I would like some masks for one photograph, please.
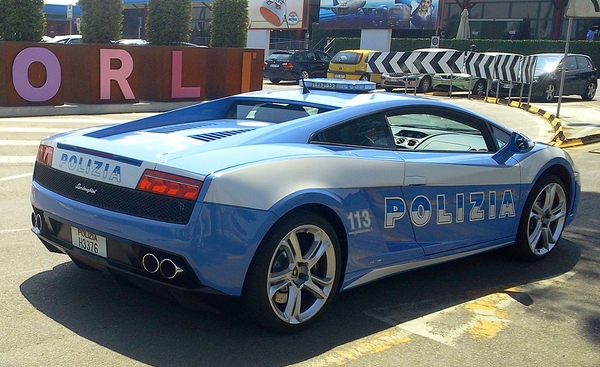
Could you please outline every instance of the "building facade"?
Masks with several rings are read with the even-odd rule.
[[[436,31],[394,31],[393,37],[429,37],[437,33],[441,34],[448,38],[453,38],[458,28],[462,7],[467,7],[469,11],[469,21],[472,39],[566,39],[567,20],[563,15],[568,0],[440,0],[438,27]],[[44,5],[47,22],[46,35],[51,36],[79,33],[81,10],[79,6],[73,6],[71,19],[67,19],[67,5]],[[148,11],[148,0],[123,0],[124,7],[123,38],[146,38],[145,24]],[[191,42],[207,46],[210,38],[210,22],[212,18],[211,6],[213,0],[192,0]],[[322,0],[306,0],[306,29],[299,31],[272,30],[271,40],[287,39],[291,41],[309,39],[311,25],[318,22],[318,15]],[[574,19],[571,39],[582,39],[590,26],[600,25],[600,19]],[[416,4],[420,0],[411,0]],[[353,35],[349,29],[347,35]]]

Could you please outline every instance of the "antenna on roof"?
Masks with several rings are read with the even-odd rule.
[[[301,72],[300,75],[301,83],[303,87],[303,91],[302,92],[303,94],[307,94],[311,92],[310,91],[306,85],[303,75],[303,72]]]

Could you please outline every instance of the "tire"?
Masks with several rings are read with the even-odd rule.
[[[361,81],[370,81],[370,75],[366,74],[364,74],[358,79]]]
[[[587,86],[586,91],[585,93],[581,94],[582,99],[587,101],[592,100],[595,96],[597,88],[597,87],[596,83],[590,81]]]
[[[304,70],[300,73],[300,80],[305,79],[311,78],[310,77],[310,75],[308,71]]]
[[[545,86],[544,91],[542,96],[542,100],[545,102],[551,102],[555,99],[556,89],[554,84],[550,83]]]
[[[432,81],[431,77],[427,76],[424,76],[421,80],[418,87],[418,91],[423,93],[428,92],[431,90],[432,86]]]
[[[242,306],[247,316],[260,326],[274,332],[287,334],[300,331],[314,323],[331,302],[337,293],[341,276],[341,254],[338,239],[331,225],[323,218],[313,213],[302,211],[286,217],[279,221],[263,239],[253,259],[247,275],[242,295]]]
[[[515,254],[525,260],[538,260],[544,258],[553,250],[561,236],[565,226],[568,204],[565,185],[558,177],[550,174],[544,174],[534,185],[525,203],[518,229],[514,250]]]
[[[278,84],[281,80],[282,79],[272,78],[270,79],[269,79],[272,84]]]
[[[472,92],[473,95],[480,96],[484,96],[486,95],[487,83],[485,80],[481,79],[477,81],[473,87]]]

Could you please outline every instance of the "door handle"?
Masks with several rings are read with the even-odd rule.
[[[426,185],[427,183],[427,178],[424,176],[409,176],[405,177],[405,185],[410,186]]]

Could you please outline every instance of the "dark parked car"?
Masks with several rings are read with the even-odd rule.
[[[286,50],[273,52],[266,60],[264,66],[264,77],[269,79],[271,83],[276,84],[283,80],[292,81],[297,81],[304,78],[326,77],[329,64],[331,60],[331,56],[324,52],[316,50]]]
[[[597,84],[598,72],[589,56],[580,54],[569,54],[567,57],[563,95],[579,95],[585,100],[592,100],[596,94]],[[564,54],[560,53],[543,53],[531,55],[537,57],[532,90],[531,98],[547,102],[551,102],[559,93]],[[505,83],[501,83],[500,88],[500,96],[508,95],[509,84]],[[521,84],[513,84],[511,95],[516,96],[520,94]],[[523,96],[527,96],[529,92],[529,84],[525,84],[523,90]],[[492,91],[496,91],[496,86],[493,86]]]

